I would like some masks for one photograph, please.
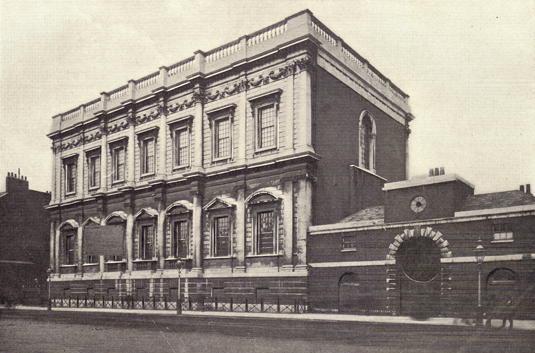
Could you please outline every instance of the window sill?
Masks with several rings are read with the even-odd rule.
[[[70,268],[77,267],[77,265],[75,264],[64,264],[60,265],[60,267],[65,268]]]
[[[191,260],[193,259],[188,257],[184,258],[180,258],[168,257],[170,258],[165,258],[165,261],[179,261],[177,260],[186,261]]]
[[[256,148],[254,152],[256,153],[254,154],[258,154],[269,151],[275,151],[279,148],[276,146],[269,146],[271,147],[260,148]]]
[[[100,264],[98,263],[85,263],[81,266],[97,266]]]
[[[206,260],[210,260],[227,259],[236,259],[236,256],[221,256],[217,257],[207,257],[203,258]]]
[[[140,178],[140,179],[144,180],[143,179],[151,178],[149,177],[154,177],[155,175],[155,173],[153,172],[149,172],[151,173],[146,173],[141,175]]]
[[[114,186],[122,184],[126,181],[123,179],[124,180],[120,180],[112,181],[112,186]]]
[[[231,158],[232,157],[222,157],[218,158],[214,158],[212,159],[212,163],[213,163],[230,162]]]
[[[88,188],[88,191],[92,193],[96,192],[98,191],[100,187],[98,186],[95,186]]]
[[[277,254],[273,253],[275,254],[262,254],[246,255],[246,258],[253,258],[270,257],[280,257],[284,255],[280,254]]]
[[[355,252],[358,250],[355,248],[352,248],[348,249],[342,249],[341,252]]]
[[[191,166],[187,165],[182,165],[180,166],[174,166],[172,170],[172,172],[176,172],[188,170],[187,169]]]
[[[501,240],[492,240],[491,243],[512,243],[515,241],[512,239],[505,239]]]
[[[126,263],[126,261],[122,260],[120,261],[106,261],[105,264],[119,264]]]
[[[140,263],[155,262],[158,260],[156,259],[135,259],[131,261],[134,263]]]
[[[69,193],[65,193],[65,197],[71,197],[76,195],[76,192],[67,192]]]

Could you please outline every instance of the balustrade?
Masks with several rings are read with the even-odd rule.
[[[319,34],[333,45],[336,46],[336,39],[328,33],[326,29],[323,28],[323,26],[313,21],[312,22],[312,26]]]
[[[121,87],[110,92],[109,97],[110,95],[110,100],[114,100],[124,96],[126,96],[126,95],[128,91],[128,85],[125,85]]]
[[[168,76],[173,76],[181,72],[185,71],[189,69],[193,66],[194,60],[194,58],[190,58],[188,59],[180,62],[170,66],[168,70]]]
[[[258,32],[250,36],[247,41],[247,46],[253,46],[259,43],[263,42],[280,35],[287,31],[287,24],[285,21],[280,23],[276,24]]]
[[[216,49],[207,53],[206,58],[206,62],[210,62],[215,61],[222,58],[230,55],[240,50],[241,50],[240,42],[238,41]]]
[[[140,79],[136,81],[136,89],[141,89],[150,86],[154,84],[158,81],[159,73],[160,72],[156,72],[156,73],[151,74]]]

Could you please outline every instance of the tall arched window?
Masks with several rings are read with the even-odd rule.
[[[360,117],[359,128],[359,167],[375,172],[375,141],[376,131],[375,122],[372,116],[368,111],[363,111]]]

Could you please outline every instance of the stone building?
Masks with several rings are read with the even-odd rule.
[[[385,201],[383,205],[363,209],[333,224],[311,226],[308,241],[310,273],[309,280],[309,300],[312,310],[361,313],[379,313],[391,315],[472,317],[478,313],[503,314],[505,303],[512,298],[517,317],[534,319],[535,315],[535,198],[531,193],[529,184],[519,190],[474,195],[474,186],[456,174],[444,174],[438,169],[428,177],[384,184]],[[484,258],[478,263],[475,248],[484,250]]]
[[[307,299],[309,269],[307,263],[309,226],[335,222],[366,207],[382,205],[382,184],[406,179],[409,123],[412,119],[407,95],[308,11],[303,11],[261,30],[207,52],[197,51],[193,56],[122,86],[74,109],[53,117],[50,136],[53,150],[53,187],[50,205],[50,259],[53,267],[52,284],[54,297],[176,298],[177,292],[177,259],[183,262],[181,293],[188,300],[235,300],[292,302]]]
[[[29,182],[25,176],[20,176],[20,170],[18,174],[10,173],[6,176],[5,191],[0,193],[0,299],[4,301],[34,303],[39,302],[44,297],[46,286],[46,271],[50,265],[48,255],[49,249],[49,216],[44,207],[48,205],[51,197],[50,193],[37,191],[29,189]]]

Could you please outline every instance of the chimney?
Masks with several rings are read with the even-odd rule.
[[[429,177],[437,176],[446,174],[445,173],[445,171],[444,167],[439,167],[441,168],[433,168],[429,169]]]
[[[8,173],[7,177],[6,178],[6,192],[10,193],[28,191],[29,189],[29,183],[25,177],[24,176],[20,176],[20,170],[19,168],[18,175],[18,177],[16,173]]]
[[[520,189],[519,190],[524,193],[525,192],[524,187],[524,185],[520,185]]]
[[[531,191],[530,184],[526,184],[526,192],[527,194],[531,194]]]

